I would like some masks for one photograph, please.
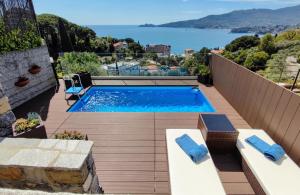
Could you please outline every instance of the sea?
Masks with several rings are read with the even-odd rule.
[[[164,44],[171,45],[171,53],[179,55],[184,53],[184,50],[188,48],[194,49],[195,51],[199,51],[202,47],[215,48],[223,48],[229,43],[233,40],[239,37],[248,34],[236,33],[231,33],[229,29],[205,29],[183,28],[177,28],[155,27],[141,27],[133,25],[89,25],[88,27],[92,28],[96,32],[98,36],[103,36],[101,37],[109,36],[120,39],[127,38],[132,38],[136,41],[139,41],[142,45],[146,46],[148,44]]]

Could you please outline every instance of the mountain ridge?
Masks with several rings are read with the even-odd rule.
[[[217,15],[210,15],[199,19],[195,19],[175,22],[165,23],[167,24],[156,25],[159,27],[189,28],[212,28],[229,29],[245,27],[265,26],[288,25],[295,25],[300,24],[300,5],[295,6],[277,9],[274,10],[270,9],[258,9],[238,10],[223,14]]]

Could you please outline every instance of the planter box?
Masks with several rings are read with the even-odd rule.
[[[203,84],[206,85],[212,85],[212,83],[213,83],[211,78],[210,75],[204,75],[206,76],[198,75],[197,78],[198,82]]]
[[[13,137],[18,138],[31,138],[35,139],[33,138],[40,139],[47,139],[47,136],[46,129],[43,123],[42,122],[41,118],[40,121],[40,125],[36,127],[35,128],[25,132],[18,134],[15,132],[15,123],[13,126]]]

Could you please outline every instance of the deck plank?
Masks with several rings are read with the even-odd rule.
[[[103,187],[106,193],[127,194],[170,194],[169,187],[169,176],[166,149],[165,130],[169,128],[197,128],[197,124],[199,113],[67,113],[66,111],[74,101],[70,101],[70,105],[67,105],[63,95],[63,87],[61,87],[58,93],[49,92],[41,95],[19,108],[14,110],[17,117],[25,117],[27,112],[34,111],[41,114],[46,126],[48,136],[54,136],[55,133],[67,130],[77,130],[88,135],[89,140],[94,141],[93,154],[100,183]],[[213,157],[226,191],[229,194],[254,194],[246,178],[236,157],[233,155],[222,156],[214,155]],[[218,112],[225,113],[233,123],[236,128],[250,128],[246,121],[241,117],[215,88],[198,85]],[[174,81],[150,80],[142,81],[108,81],[101,81],[95,82],[100,85],[197,85],[197,81],[182,80]]]

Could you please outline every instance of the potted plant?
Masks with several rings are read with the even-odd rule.
[[[78,131],[69,131],[65,130],[63,133],[59,133],[55,134],[55,139],[71,140],[88,140],[88,139],[87,135],[85,135],[81,133]]]
[[[22,118],[17,120],[13,126],[13,129],[14,137],[19,138],[32,138],[43,139],[47,139],[47,135],[45,127],[42,122],[41,117],[36,113],[28,113],[27,118],[28,119]]]
[[[27,85],[29,83],[29,79],[27,77],[21,76],[22,77],[18,77],[18,80],[15,84],[15,86],[19,87],[23,87]]]
[[[28,71],[29,71],[29,73],[33,74],[37,74],[41,71],[41,67],[35,64],[33,64]]]
[[[209,67],[205,65],[199,65],[198,69],[197,67],[198,77],[197,75],[198,79],[197,77],[198,82],[199,82],[206,85],[212,84],[211,76],[210,73],[211,73]]]

